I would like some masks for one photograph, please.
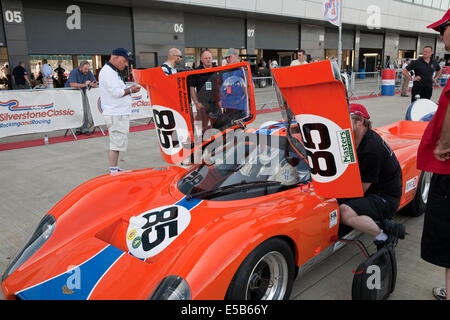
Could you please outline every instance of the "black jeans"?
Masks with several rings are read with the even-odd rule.
[[[415,96],[420,94],[420,98],[423,99],[431,99],[433,91],[433,89],[432,87],[428,87],[418,86],[414,85],[412,89],[411,96],[411,103],[415,102],[416,100]]]

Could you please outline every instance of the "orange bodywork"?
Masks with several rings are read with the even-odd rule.
[[[282,238],[290,244],[294,252],[296,265],[301,266],[334,244],[333,239],[337,236],[339,227],[339,211],[337,201],[332,197],[326,198],[318,196],[315,191],[315,182],[273,194],[241,200],[223,201],[188,199],[178,188],[178,182],[186,173],[186,169],[178,167],[163,167],[125,172],[97,177],[79,186],[59,202],[47,213],[56,219],[55,228],[48,240],[13,272],[4,278],[1,286],[6,299],[148,299],[163,279],[170,275],[182,277],[189,285],[192,299],[224,299],[231,280],[244,259],[260,244],[266,240],[275,237]],[[404,185],[421,174],[416,168],[416,151],[426,123],[404,121],[376,129],[395,151],[402,167]],[[173,223],[163,214],[158,213],[175,206],[177,210],[178,226],[170,232],[172,224],[160,228],[164,241],[154,234],[148,240],[158,252],[144,258],[134,255],[133,248],[138,247],[143,240],[132,227],[143,213],[149,213],[147,223],[158,223],[149,219],[155,215],[162,222]],[[406,193],[404,189],[401,206],[405,205],[414,198],[415,188]],[[286,127],[282,128],[271,134],[286,135]],[[152,101],[159,99],[158,94],[150,92]],[[173,86],[178,87],[178,78],[172,77]],[[182,218],[185,224],[181,227]]]

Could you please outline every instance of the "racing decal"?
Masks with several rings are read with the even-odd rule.
[[[418,184],[419,177],[417,176],[415,176],[415,177],[407,181],[405,187],[405,193],[407,193],[411,191],[416,189]]]
[[[153,209],[136,216],[130,218],[126,239],[127,246],[130,254],[139,259],[146,259],[156,255],[165,249],[187,228],[191,220],[191,215],[190,211],[202,201],[194,199],[188,201],[184,199],[173,205],[165,206]]]
[[[294,118],[298,125],[299,134],[294,134],[288,138],[295,144],[302,144],[305,148],[308,162],[310,166],[315,190],[318,196],[326,198],[344,198],[359,197],[363,195],[362,184],[352,130],[348,102],[344,84],[335,75],[330,60],[302,66],[302,68],[280,68],[272,70],[275,85],[282,108],[283,119],[290,122],[292,127]]]
[[[334,211],[329,214],[330,218],[329,228],[331,229],[332,228],[338,224],[338,213],[336,209],[335,211]]]
[[[356,158],[351,135],[350,129],[344,130],[332,121],[320,116],[307,114],[296,116],[296,120],[300,125],[304,146],[307,152],[308,160],[311,169],[311,173],[316,181],[323,183],[331,182],[339,178],[346,170],[349,164],[356,163]]]
[[[183,144],[188,142],[189,134],[187,123],[181,114],[176,111],[166,107],[155,105],[154,104],[153,109],[154,120],[161,149],[165,154],[171,156],[176,154],[182,150]]]
[[[125,253],[122,251],[110,245],[108,245],[95,255],[83,263],[65,272],[43,282],[15,293],[19,298],[25,300],[83,300],[88,299],[97,285],[103,277],[111,268]],[[76,267],[79,284],[75,287],[71,285],[71,280],[73,272]]]

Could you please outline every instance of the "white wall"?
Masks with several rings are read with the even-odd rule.
[[[344,7],[343,12],[343,22],[345,23],[365,26],[369,17],[367,10],[369,6],[374,5],[379,6],[381,13],[381,28],[400,30],[424,33],[436,34],[425,27],[444,16],[445,11],[420,6],[393,0],[343,0]],[[323,11],[323,0],[158,0],[165,2],[179,3],[244,11],[256,13],[263,13],[276,15],[319,20],[324,20],[322,15]]]

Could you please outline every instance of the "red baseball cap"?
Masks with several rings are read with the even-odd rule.
[[[426,28],[430,28],[438,32],[440,32],[440,28],[439,27],[445,23],[449,20],[450,20],[450,8],[441,19],[430,25]]]
[[[370,119],[370,116],[366,109],[363,105],[359,104],[350,104],[350,114],[355,114],[363,117],[367,119]]]

